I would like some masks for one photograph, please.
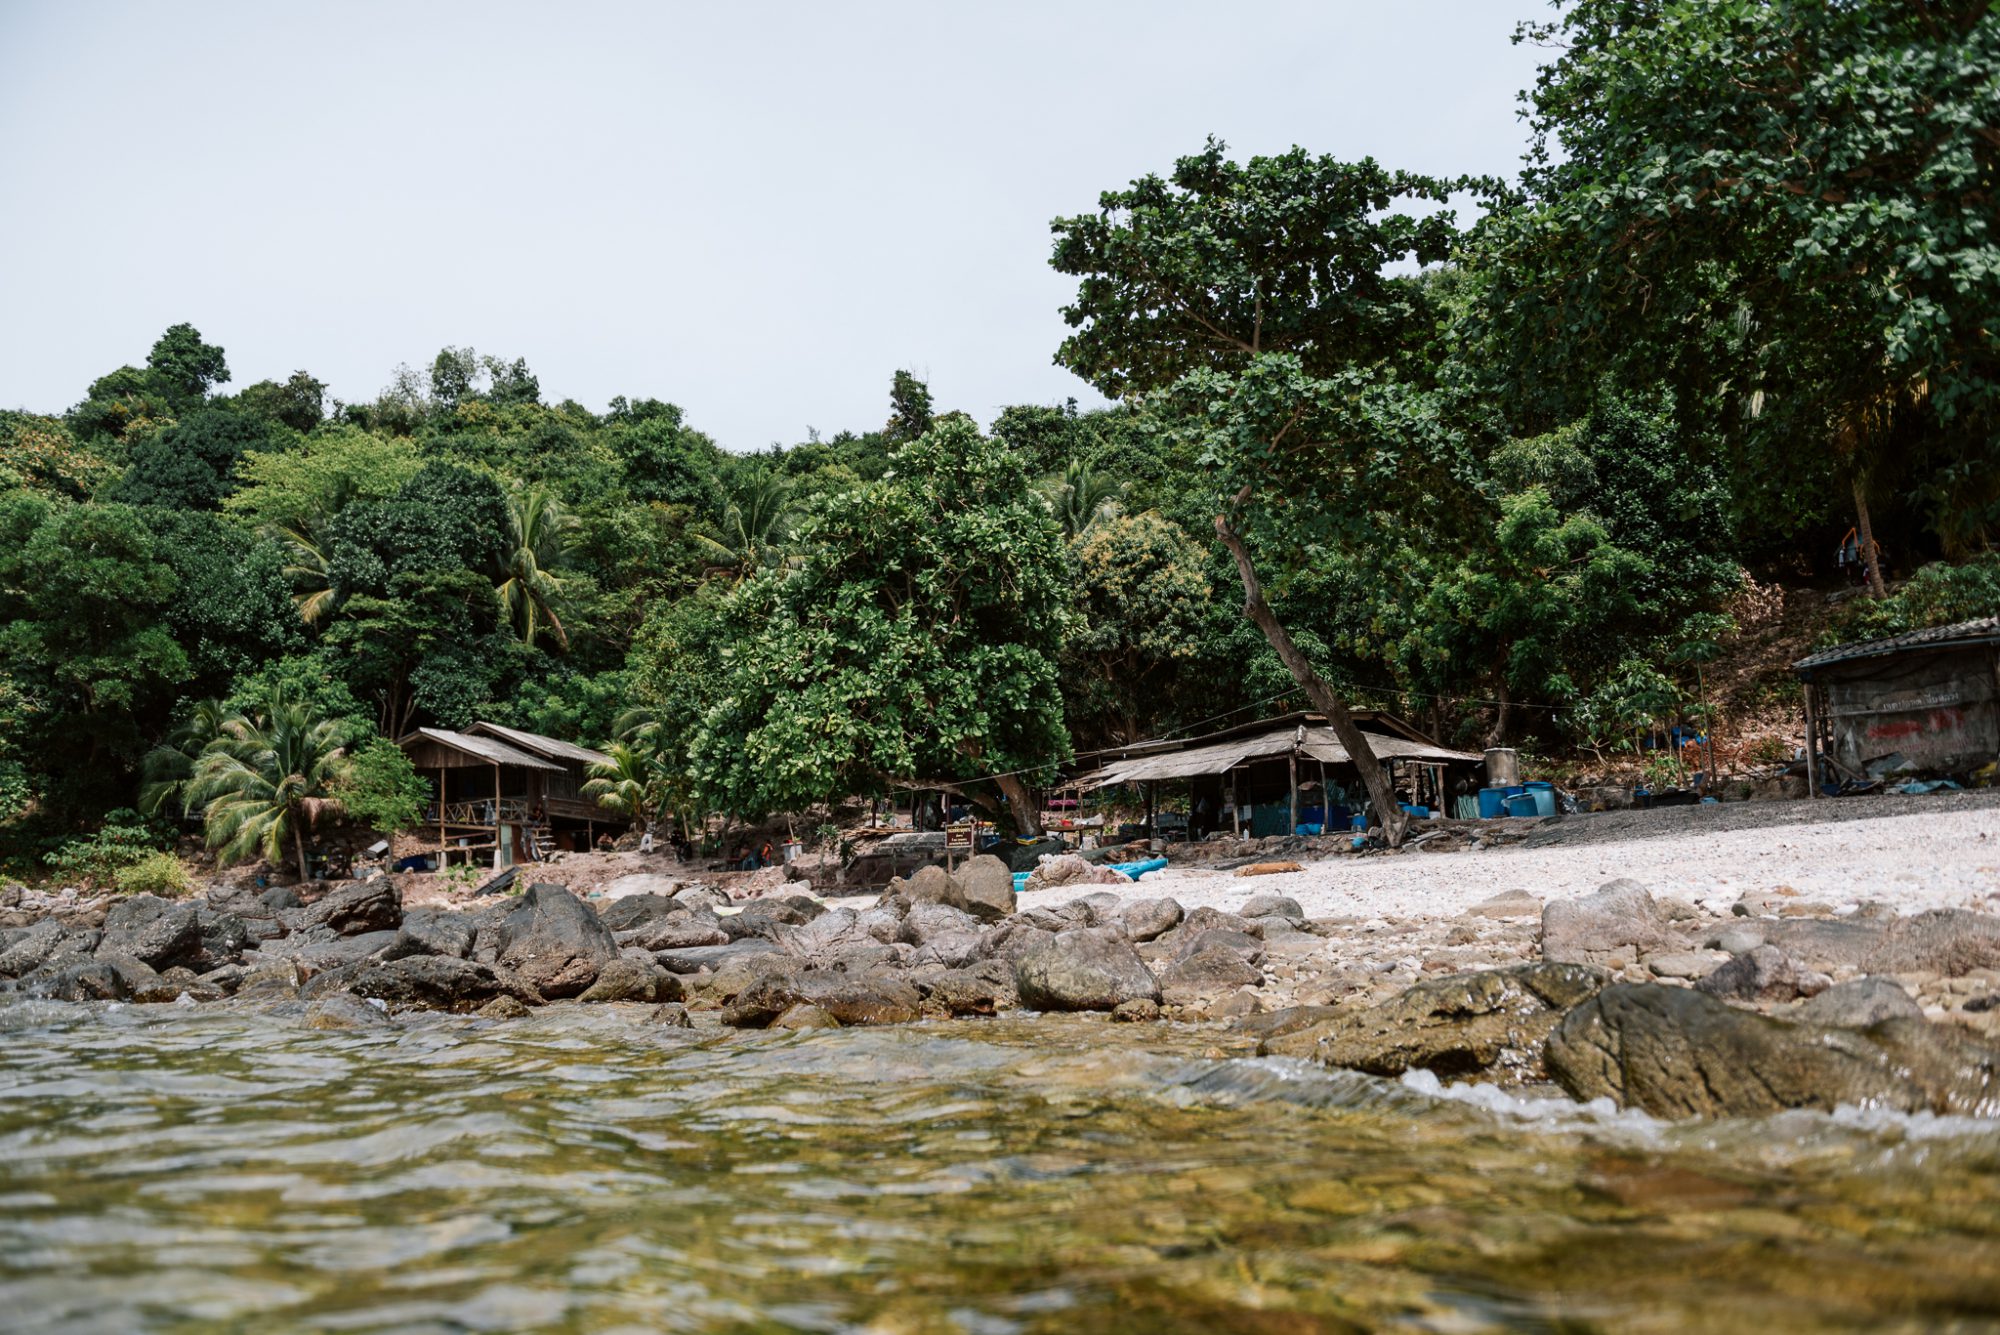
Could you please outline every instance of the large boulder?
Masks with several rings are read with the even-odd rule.
[[[615,932],[616,940],[624,947],[635,947],[654,952],[724,944],[733,938],[712,918],[705,918],[682,910],[643,921],[635,928]]]
[[[1148,898],[1123,902],[1119,912],[1119,928],[1133,942],[1145,942],[1155,940],[1180,924],[1184,916],[1184,910],[1178,902],[1170,898]]]
[[[390,961],[369,960],[322,973],[301,986],[299,995],[304,1000],[344,993],[382,1001],[389,1006],[469,1013],[502,995],[532,1006],[542,1004],[544,998],[530,982],[508,969],[481,962],[440,955],[414,955]]]
[[[480,929],[473,958],[512,969],[545,996],[554,999],[579,995],[594,983],[602,966],[620,957],[618,942],[590,908],[561,885],[550,883],[531,884],[514,911]]]
[[[1004,861],[989,854],[979,854],[967,861],[952,877],[958,886],[962,909],[983,923],[996,922],[1016,911],[1016,899],[1012,872]]]
[[[0,976],[19,977],[32,972],[44,964],[72,939],[71,931],[55,918],[46,918],[23,931],[0,954]]]
[[[79,960],[55,970],[45,969],[34,981],[32,990],[39,995],[67,1001],[95,1001],[168,1002],[176,1000],[181,990],[180,986],[165,979],[149,965],[128,954],[113,952],[88,960]]]
[[[398,958],[419,955],[433,955],[461,958],[470,957],[476,936],[477,924],[465,914],[433,909],[418,909],[406,913],[396,938],[384,953],[384,958]]]
[[[1204,948],[1172,963],[1159,975],[1164,995],[1172,999],[1174,993],[1190,993],[1199,998],[1246,986],[1256,986],[1264,981],[1263,971],[1241,953],[1226,946],[1217,945]]]
[[[104,935],[97,948],[99,956],[126,955],[156,970],[199,962],[203,946],[202,926],[197,909],[193,904],[175,903],[150,895],[136,895],[114,904],[105,916]]]
[[[1014,962],[1014,979],[1022,1004],[1033,1009],[1055,1011],[1109,1011],[1128,1001],[1143,997],[1157,1003],[1161,998],[1161,986],[1131,944],[1113,929],[1096,928],[1068,931],[1032,946]]]
[[[1553,1078],[1577,1099],[1605,1098],[1664,1117],[1759,1116],[1791,1108],[1830,1110],[1842,1104],[1985,1117],[2000,1113],[2000,1052],[1960,1029],[1893,1017],[1863,1030],[1776,1019],[1738,1008],[1691,989],[1648,984],[1611,986],[1567,1014],[1549,1037],[1544,1058]]]
[[[600,920],[615,934],[633,930],[654,920],[686,912],[685,906],[668,892],[631,893],[624,897],[612,899],[598,909]],[[621,878],[612,885],[611,890],[632,881],[665,881],[669,887],[673,882],[648,874]]]
[[[922,994],[924,1013],[952,1016],[980,1015],[989,1016],[1017,1006],[1018,1000],[1011,966],[1003,960],[981,960],[967,966],[913,974],[911,980]]]
[[[1549,902],[1542,910],[1542,955],[1546,962],[1604,965],[1621,958],[1629,962],[1640,954],[1667,949],[1673,939],[1669,934],[1667,917],[1644,886],[1627,878],[1610,882],[1588,896]]]
[[[723,1009],[723,1023],[744,1028],[764,1028],[797,1005],[815,1006],[843,1026],[900,1023],[920,1019],[922,998],[917,989],[906,980],[881,974],[810,969],[792,973],[766,975],[749,984]]]
[[[351,935],[400,928],[403,918],[401,896],[389,877],[376,877],[369,880],[342,884],[297,914],[296,919],[300,931],[322,926],[340,935]]]
[[[1779,948],[1807,969],[1822,970],[1848,966],[1872,974],[1927,972],[1955,978],[1982,968],[2000,968],[2000,917],[1963,910],[1933,910],[1906,917],[1857,915],[1846,918],[1754,918],[1735,923],[1711,935],[1712,942],[1736,955],[1762,944]]]
[[[1367,1010],[1342,1012],[1303,1026],[1272,1033],[1260,1045],[1260,1054],[1302,1057],[1330,1065],[1389,1077],[1420,1068],[1445,1076],[1469,1075],[1502,1065],[1524,1078],[1535,1074],[1536,1054],[1565,1011],[1590,997],[1606,984],[1604,972],[1587,965],[1544,963],[1451,976],[1423,982]]]

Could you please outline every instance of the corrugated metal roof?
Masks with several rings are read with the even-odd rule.
[[[2000,644],[2000,617],[1991,617],[1920,630],[1882,639],[1835,646],[1798,660],[1793,665],[1795,671],[1807,674],[1813,669],[1844,662],[1891,655],[1911,651],[1983,644]]]
[[[561,772],[563,767],[513,747],[493,738],[428,727],[421,727],[398,741],[399,746],[420,736],[466,754],[474,756],[488,763]]]
[[[1288,755],[1298,740],[1299,728],[1277,729],[1263,735],[1169,753],[1142,757],[1106,766],[1088,786],[1095,787],[1224,773],[1245,762]],[[1372,753],[1379,759],[1411,759],[1476,762],[1484,758],[1477,754],[1455,751],[1363,729]],[[1304,753],[1326,763],[1347,763],[1350,757],[1330,727],[1304,728]]]
[[[482,721],[472,725],[471,734],[485,733],[499,738],[520,748],[548,758],[583,764],[610,763],[610,757],[606,754],[565,741],[488,722]]]

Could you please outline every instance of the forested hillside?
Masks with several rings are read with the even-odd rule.
[[[137,848],[207,806],[211,838],[262,849],[317,801],[390,822],[422,797],[384,738],[483,718],[606,746],[616,742],[625,802],[648,811],[758,815],[910,784],[957,786],[993,812],[1074,751],[1318,701],[1276,646],[1289,643],[1340,700],[1393,705],[1452,739],[1610,753],[1657,719],[1701,715],[1697,671],[1731,640],[1746,580],[1836,588],[1844,534],[1877,596],[1855,601],[1843,628],[1861,634],[2000,612],[2000,248],[1992,234],[2000,128],[2000,21],[1988,4],[1735,6],[1587,1],[1525,34],[1553,55],[1526,101],[1537,147],[1506,179],[1440,180],[1301,150],[1240,161],[1215,142],[1054,222],[1053,265],[1079,282],[1057,360],[1117,402],[1107,411],[1024,404],[976,422],[886,366],[884,421],[761,451],[710,439],[659,383],[592,409],[542,386],[525,360],[448,347],[365,402],[337,401],[310,372],[238,387],[225,350],[182,323],[51,411],[0,413],[0,857],[26,866],[103,828]],[[320,768],[247,760],[281,724]]]

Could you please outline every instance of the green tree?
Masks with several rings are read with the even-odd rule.
[[[1397,205],[1443,204],[1458,184],[1300,151],[1235,164],[1213,139],[1202,153],[1178,160],[1170,180],[1150,175],[1100,197],[1099,212],[1055,220],[1054,268],[1080,279],[1076,298],[1062,313],[1073,330],[1056,359],[1112,397],[1153,394],[1212,474],[1214,531],[1233,556],[1245,594],[1245,611],[1353,756],[1389,841],[1398,843],[1406,820],[1347,706],[1271,608],[1244,532],[1258,524],[1280,526],[1298,541],[1382,542],[1382,511],[1420,508],[1456,452],[1433,401],[1403,390],[1393,375],[1413,363],[1432,321],[1421,282],[1391,272],[1398,263],[1443,261],[1457,238],[1452,212],[1392,212]]]
[[[1519,202],[1487,225],[1488,309],[1507,389],[1524,406],[1563,412],[1562,400],[1603,370],[1672,381],[1737,447],[1739,488],[1757,514],[1785,516],[1788,497],[1820,479],[1842,478],[1851,492],[1875,591],[1883,589],[1869,506],[1879,476],[1901,469],[1933,503],[1933,523],[1948,541],[1976,547],[2000,527],[2000,469],[1994,467],[2000,352],[1992,330],[2000,302],[2000,239],[1992,226],[2000,177],[2000,11],[1985,0],[1939,0],[1918,4],[1719,4],[1704,0],[1579,0],[1551,22],[1525,25],[1518,37],[1557,49],[1530,95],[1535,141]]]
[[[796,517],[789,480],[761,466],[743,470],[726,490],[728,497],[718,522],[697,531],[695,535],[709,569],[739,580],[781,563]]]
[[[215,510],[234,485],[236,465],[246,453],[264,448],[269,442],[267,424],[254,417],[215,409],[199,410],[133,445],[125,474],[108,488],[104,498],[127,504],[195,510]]]
[[[222,347],[208,344],[191,324],[181,323],[168,328],[152,347],[147,364],[152,385],[180,411],[199,406],[215,385],[228,382],[231,377]]]
[[[611,743],[607,752],[609,760],[589,765],[590,777],[581,790],[582,796],[636,824],[644,824],[664,814],[668,792],[668,777],[660,751],[639,742],[620,741]]]
[[[1071,460],[1064,468],[1060,476],[1049,479],[1043,488],[1043,494],[1065,538],[1073,540],[1082,536],[1109,513],[1126,494],[1127,486],[1093,469],[1081,460]]]
[[[891,393],[891,416],[882,433],[885,441],[891,448],[914,441],[930,430],[934,422],[932,395],[927,384],[908,371],[898,369],[892,378]]]
[[[1084,723],[1095,726],[1106,742],[1135,742],[1154,735],[1174,669],[1193,660],[1200,652],[1202,632],[1212,597],[1204,550],[1177,525],[1152,512],[1103,520],[1072,545],[1080,588],[1080,623],[1064,643],[1065,687],[1071,702],[1072,731]]]
[[[416,771],[405,753],[387,738],[373,737],[352,749],[329,789],[343,816],[362,828],[387,834],[413,826],[418,822],[431,798],[431,787]]]
[[[222,723],[219,736],[204,748],[185,791],[188,806],[203,808],[207,843],[227,862],[259,854],[274,863],[282,862],[286,842],[292,844],[298,878],[308,877],[304,830],[322,818],[341,815],[338,787],[344,775],[351,727],[344,719],[324,717],[307,704],[277,697],[257,713],[235,715]]]
[[[568,649],[568,635],[556,610],[566,587],[561,572],[568,563],[570,545],[579,521],[544,487],[516,484],[507,494],[506,558],[496,592],[505,614],[523,644],[532,649],[544,628],[561,648]]]
[[[793,809],[851,794],[882,793],[898,782],[957,790],[1025,833],[1040,825],[1024,776],[1046,769],[1068,754],[1055,661],[1071,622],[1067,566],[1059,536],[1043,508],[1019,486],[1020,461],[954,416],[897,453],[890,476],[822,501],[806,524],[798,568],[766,573],[740,586],[730,601],[751,632],[728,650],[722,696],[707,712],[692,747],[692,777],[712,807],[746,814]]]

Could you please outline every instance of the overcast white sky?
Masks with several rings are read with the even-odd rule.
[[[571,397],[599,410],[613,394],[667,398],[734,450],[882,424],[892,370],[905,365],[930,379],[938,403],[988,421],[1003,404],[1095,397],[1052,361],[1070,282],[1047,268],[1050,218],[1093,208],[1098,194],[1222,136],[1239,155],[1303,147],[1440,174],[1514,171],[1526,136],[1514,103],[1541,53],[1509,44],[1514,21],[1545,14],[1541,0],[965,3],[189,4],[0,0],[0,407],[62,411],[100,374],[143,357],[165,326],[185,319],[227,350],[235,387],[307,368],[346,400],[372,399],[400,361],[422,366],[446,343],[528,360],[550,401]]]

